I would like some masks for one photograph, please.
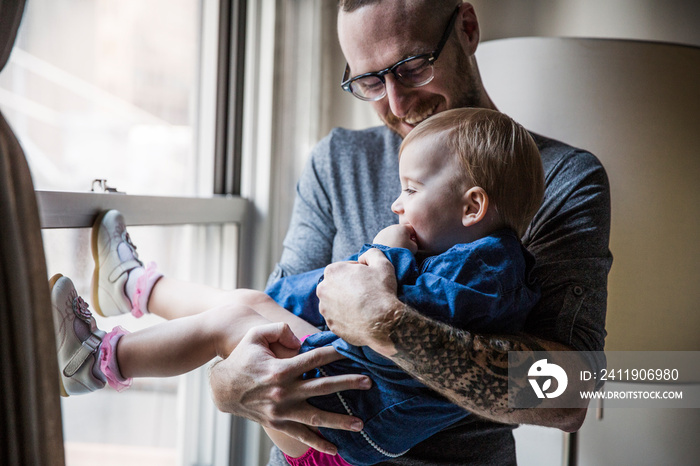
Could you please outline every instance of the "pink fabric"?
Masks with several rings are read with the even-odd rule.
[[[283,453],[288,463],[292,466],[352,466],[344,460],[338,455],[333,456],[333,455],[322,453],[310,447],[309,450],[300,457],[296,458],[291,457]]]
[[[130,387],[132,383],[132,378],[127,379],[122,376],[118,364],[116,354],[117,345],[121,337],[130,333],[119,325],[110,332],[106,334],[100,347],[99,357],[100,363],[100,369],[105,376],[109,385],[117,391],[120,392]]]
[[[143,274],[137,279],[134,294],[132,300],[132,315],[137,318],[141,317],[148,312],[147,306],[150,295],[154,285],[163,276],[157,269],[155,262],[150,262],[144,270]]]

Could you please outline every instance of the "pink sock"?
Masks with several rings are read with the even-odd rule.
[[[164,275],[158,271],[155,262],[150,262],[147,267],[138,267],[130,271],[126,286],[126,294],[132,304],[132,315],[138,318],[149,312],[147,306],[151,292],[155,284]]]
[[[129,332],[120,326],[118,326],[104,336],[99,352],[99,365],[100,369],[105,376],[109,385],[117,391],[120,392],[130,387],[132,383],[132,379],[123,377],[120,372],[117,360],[117,345],[121,337],[129,333]]]

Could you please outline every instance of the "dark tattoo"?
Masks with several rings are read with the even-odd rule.
[[[509,394],[508,379],[508,351],[544,351],[543,347],[527,336],[506,337],[476,335],[429,319],[406,307],[392,326],[389,335],[398,353],[392,358],[398,365],[422,382],[450,399],[457,404],[476,413],[496,415],[516,411],[508,406],[508,397],[529,396],[532,391],[516,387]],[[518,366],[526,372],[535,359],[525,358]]]

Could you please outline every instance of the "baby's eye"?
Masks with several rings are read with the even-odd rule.
[[[414,194],[416,191],[410,188],[406,188],[402,191],[408,195]]]

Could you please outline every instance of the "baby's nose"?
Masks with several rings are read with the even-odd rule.
[[[399,196],[393,203],[391,207],[392,211],[397,214],[401,214],[403,211],[403,207]]]

